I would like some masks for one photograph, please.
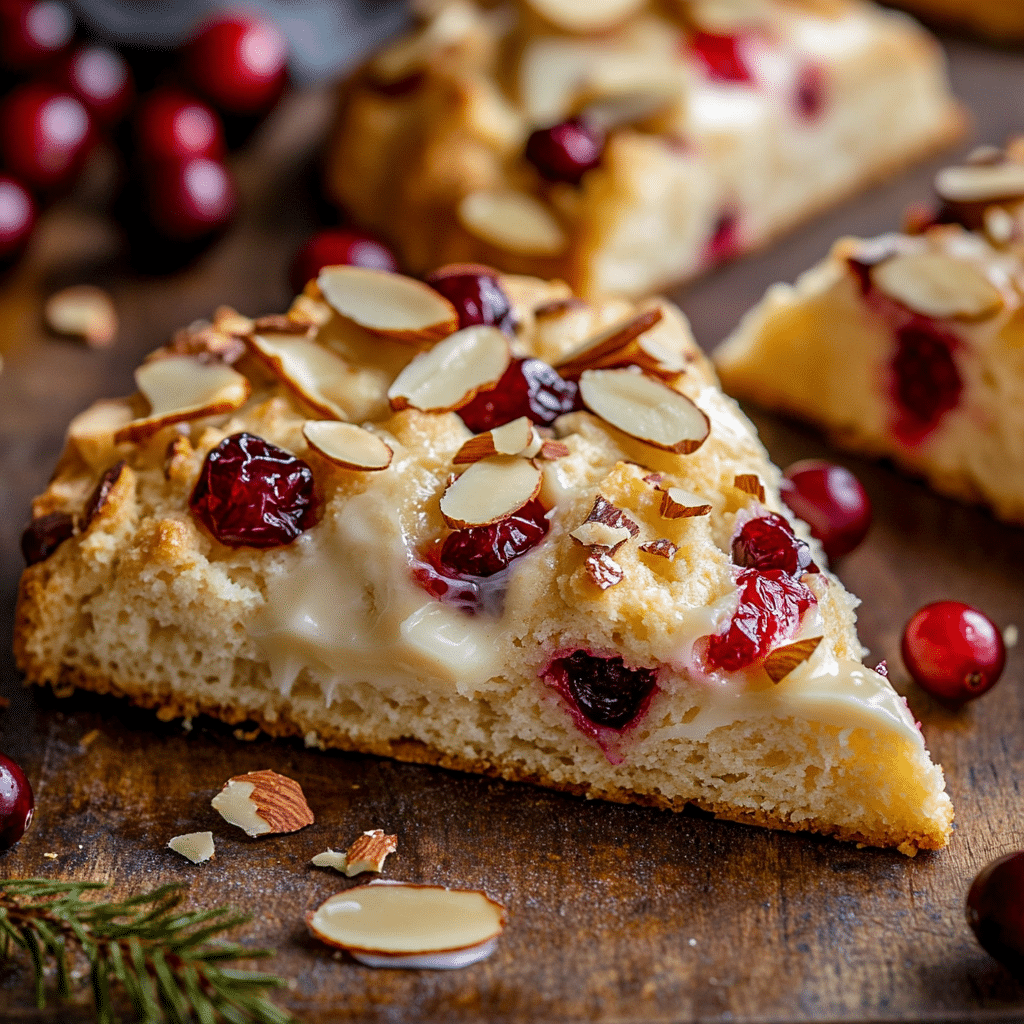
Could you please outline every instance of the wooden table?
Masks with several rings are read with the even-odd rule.
[[[308,185],[313,152],[329,113],[325,96],[292,98],[239,166],[248,210],[240,225],[194,269],[165,280],[138,280],[119,263],[108,225],[86,194],[47,215],[31,257],[0,290],[0,468],[0,685],[12,704],[0,714],[1,748],[25,765],[35,787],[38,818],[21,844],[0,859],[0,873],[109,880],[123,894],[169,881],[186,881],[197,906],[231,902],[256,917],[239,938],[279,950],[271,968],[295,981],[278,1000],[306,1021],[600,1021],[985,1020],[1024,1020],[1024,989],[981,950],[964,922],[963,899],[973,874],[990,858],[1024,846],[1024,658],[1013,650],[1003,682],[975,705],[955,714],[935,706],[905,678],[898,652],[902,624],[926,600],[952,598],[978,604],[1002,625],[1024,625],[1024,531],[999,525],[983,511],[953,504],[885,467],[842,458],[863,480],[875,505],[876,523],[866,543],[838,567],[843,580],[864,599],[860,633],[876,659],[886,657],[946,772],[959,826],[949,850],[917,858],[646,809],[588,802],[544,790],[368,757],[311,751],[291,742],[240,742],[218,724],[198,720],[190,733],[118,701],[87,696],[65,699],[21,689],[9,650],[20,558],[17,547],[31,496],[44,488],[70,416],[97,397],[132,391],[131,368],[174,329],[228,301],[250,315],[281,310],[290,298],[285,269],[295,246],[315,221]],[[491,960],[454,972],[374,971],[351,962],[308,938],[302,914],[345,884],[339,876],[307,866],[311,855],[378,825],[399,834],[399,852],[388,862],[388,876],[483,888],[509,906],[510,924]],[[896,223],[905,204],[926,194],[934,161],[796,233],[770,252],[731,266],[679,296],[703,345],[718,341],[773,280],[794,278],[842,232],[875,233]],[[270,766],[301,781],[318,824],[294,836],[249,840],[221,826],[208,801],[228,776]],[[955,42],[951,47],[956,86],[976,112],[979,139],[996,142],[1020,124],[1024,55]],[[100,353],[45,336],[39,320],[40,298],[60,283],[97,281],[113,293],[123,322],[117,347]],[[769,416],[755,417],[776,462],[830,453],[811,432]],[[208,828],[217,831],[217,858],[197,868],[164,848],[173,834]],[[0,1016],[36,1020],[23,969],[0,970]],[[49,1019],[88,1018],[86,1010],[64,1009]]]

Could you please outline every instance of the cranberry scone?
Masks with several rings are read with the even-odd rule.
[[[754,248],[873,180],[951,141],[960,130],[960,112],[948,93],[939,46],[908,17],[856,0],[676,0],[665,5],[639,0],[524,0],[478,5],[469,0],[436,0],[417,31],[372,59],[346,84],[328,161],[327,186],[350,215],[391,243],[408,270],[420,274],[444,262],[482,261],[512,272],[561,277],[579,293],[640,296],[697,275],[725,258]]]
[[[1004,150],[980,149],[965,165],[947,168],[937,175],[938,208],[911,212],[911,233],[893,233],[870,240],[841,239],[828,257],[792,285],[775,285],[713,355],[724,385],[731,394],[808,420],[826,429],[840,446],[871,455],[887,457],[930,482],[941,493],[987,504],[1003,520],[1024,525],[1024,454],[1020,442],[1024,400],[1024,140]]]
[[[285,315],[251,321],[229,310],[178,336],[137,370],[138,395],[94,405],[71,422],[65,453],[25,535],[16,649],[28,681],[121,694],[168,717],[204,713],[317,743],[535,782],[589,796],[679,809],[689,802],[729,819],[914,851],[946,845],[953,810],[913,717],[884,677],[864,666],[854,626],[855,600],[825,568],[820,549],[779,500],[779,477],[749,423],[722,392],[679,311],[662,300],[582,302],[564,285],[462,265],[437,272],[430,282],[353,267],[326,268]]]

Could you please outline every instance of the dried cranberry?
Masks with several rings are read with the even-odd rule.
[[[749,568],[738,573],[737,582],[740,593],[739,604],[725,632],[709,638],[706,655],[706,664],[711,669],[738,671],[765,657],[774,646],[794,635],[799,627],[801,616],[816,600],[812,592],[787,572],[776,569],[765,571]]]
[[[812,535],[821,541],[829,558],[835,559],[851,551],[859,545],[866,535],[872,520],[871,503],[866,491],[854,474],[842,466],[820,460],[804,460],[790,466],[786,471],[781,494],[787,506],[810,526]]]
[[[713,81],[731,83],[751,83],[752,77],[743,55],[743,37],[734,35],[726,35],[707,32],[697,32],[689,42],[693,52],[697,54],[704,66],[708,77]]]
[[[512,516],[493,524],[454,531],[443,541],[438,562],[444,572],[476,577],[489,577],[507,567],[509,563],[539,543],[547,533],[549,525],[545,509],[536,499],[527,503]]]
[[[816,120],[822,113],[825,103],[825,77],[821,68],[813,64],[803,66],[798,76],[794,97],[794,103],[799,116],[807,121]]]
[[[57,548],[74,534],[74,519],[66,512],[53,512],[32,520],[23,533],[21,539],[21,549],[27,565],[32,565],[45,560],[50,557]]]
[[[428,284],[451,302],[458,312],[460,329],[479,324],[495,326],[510,333],[513,328],[513,313],[510,301],[500,285],[495,271],[486,267],[475,265],[454,265],[436,270],[426,278]]]
[[[797,538],[788,522],[781,516],[770,512],[747,521],[737,532],[732,541],[732,554],[734,563],[743,567],[764,570],[780,570],[794,576],[798,576],[807,570],[811,563],[810,551],[806,542]]]
[[[559,416],[576,408],[578,388],[574,382],[563,379],[551,366],[539,359],[514,359],[493,389],[481,392],[469,403],[458,411],[466,426],[475,433],[484,432],[523,416],[529,416],[535,424],[550,425]]]
[[[465,576],[442,564],[440,560],[440,548],[436,547],[429,552],[423,560],[415,560],[412,565],[412,576],[419,586],[435,599],[469,611],[476,611],[480,603],[480,586],[474,578]]]
[[[579,118],[573,118],[547,128],[534,131],[526,142],[525,157],[545,180],[578,184],[586,172],[598,166],[602,157],[606,140],[603,132]]]
[[[707,245],[706,259],[711,263],[719,263],[731,258],[740,253],[742,248],[739,236],[737,215],[731,211],[723,211],[719,216]]]
[[[987,864],[972,882],[965,905],[967,921],[981,946],[1017,976],[1024,979],[1024,850],[1008,854]]]
[[[226,545],[266,548],[288,544],[315,523],[317,511],[312,472],[305,462],[257,436],[244,432],[228,436],[208,454],[190,499],[192,512],[217,540]]]
[[[21,767],[5,755],[0,754],[0,850],[9,849],[19,841],[31,823],[34,812],[34,798],[31,786]]]
[[[957,339],[922,317],[915,317],[911,322],[897,331],[897,347],[891,363],[893,397],[900,412],[894,427],[898,437],[907,444],[917,443],[935,427],[945,413],[958,406],[963,385],[953,354],[959,343]]]
[[[555,659],[545,672],[545,679],[572,702],[581,715],[594,725],[612,729],[622,729],[634,722],[646,707],[655,690],[657,674],[655,669],[626,667],[622,658],[595,655],[583,650],[578,650],[566,657]]]
[[[398,265],[396,258],[384,244],[367,234],[343,228],[328,228],[316,232],[300,247],[293,261],[289,282],[295,292],[301,291],[307,282],[317,277],[323,267],[333,265],[348,265],[397,273]]]

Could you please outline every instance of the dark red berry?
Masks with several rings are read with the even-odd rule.
[[[966,900],[966,918],[979,943],[987,952],[1020,978],[1024,979],[1024,851],[1018,851],[1002,857],[987,864],[973,881]]]
[[[798,115],[806,121],[815,121],[821,114],[825,105],[825,77],[821,68],[815,64],[804,65],[799,73],[794,96],[794,102]]]
[[[397,273],[398,263],[391,251],[378,240],[366,234],[343,228],[330,228],[317,231],[303,244],[296,254],[291,271],[291,286],[295,292],[301,291],[307,282],[315,278],[323,267],[333,265],[349,265]]]
[[[872,520],[872,509],[867,492],[853,473],[839,465],[820,460],[805,460],[791,465],[786,471],[780,495],[789,508],[809,525],[812,535],[821,542],[829,559],[838,558],[856,548],[866,536]]]
[[[115,51],[103,45],[90,44],[79,47],[68,59],[63,71],[62,78],[88,109],[98,124],[108,128],[120,121],[130,109],[134,96],[134,81],[128,63]]]
[[[254,14],[236,13],[214,18],[203,25],[184,51],[185,68],[191,83],[217,107],[227,113],[239,115],[257,115],[266,112],[276,102],[284,88],[287,72],[288,44],[283,34],[272,21]]]
[[[39,69],[48,63],[69,44],[74,33],[74,20],[68,7],[54,0],[1,0],[0,5],[0,66],[10,72],[24,72]]]
[[[816,601],[813,593],[790,574],[781,570],[762,571],[748,568],[738,573],[739,604],[725,632],[709,637],[705,660],[709,669],[738,671],[765,657],[773,647],[790,638],[797,632],[802,614]]]
[[[796,537],[790,525],[782,516],[768,512],[745,522],[736,533],[732,542],[732,554],[734,563],[740,566],[762,570],[780,570],[794,576],[798,576],[807,570],[811,563],[810,551],[807,543]]]
[[[35,204],[28,190],[17,181],[4,175],[0,175],[0,269],[9,266],[19,257],[26,247],[36,222],[36,209]]]
[[[159,161],[178,161],[196,157],[204,157],[217,160],[222,159],[226,151],[222,124],[215,112],[203,102],[176,88],[165,87],[153,91],[141,100],[135,116],[134,127],[139,156],[144,164]]]
[[[537,359],[514,359],[494,388],[480,393],[469,403],[457,411],[466,425],[473,433],[480,433],[509,422],[522,416],[528,416],[537,425],[551,425],[557,417],[574,409],[579,389],[574,382],[563,379],[549,364]]]
[[[751,83],[752,77],[743,53],[744,38],[740,36],[719,34],[707,32],[697,32],[690,41],[690,46],[699,58],[709,79],[713,81],[731,83]]]
[[[606,140],[603,132],[579,118],[574,118],[546,128],[534,131],[528,138],[525,151],[526,158],[544,179],[553,182],[579,183],[586,172],[598,166],[602,157]]]
[[[896,435],[906,444],[916,444],[936,427],[944,414],[958,406],[963,386],[963,382],[956,365],[953,354],[959,345],[958,339],[924,318],[915,316],[911,322],[897,331],[897,347],[891,362],[892,391],[898,412],[895,428]]]
[[[588,722],[600,727],[621,730],[637,720],[648,705],[656,688],[657,670],[644,668],[631,669],[626,666],[622,658],[596,655],[583,650],[578,650],[565,657],[558,658],[551,662],[544,674],[545,681],[556,688]]]
[[[74,534],[74,519],[65,512],[54,512],[33,519],[23,533],[21,539],[21,550],[27,566],[46,560],[66,540]]]
[[[233,220],[237,206],[237,193],[233,179],[227,167],[221,162],[201,157],[180,161],[170,161],[154,165],[149,172],[149,179],[146,184],[148,217],[158,232],[167,238],[179,242],[190,242],[216,235]]]
[[[996,684],[1005,666],[1006,650],[1002,635],[994,623],[983,613],[963,603],[954,601],[940,601],[923,606],[909,621],[903,633],[902,652],[904,663],[915,681],[936,698],[958,704],[976,698]]]
[[[9,849],[17,843],[31,824],[34,812],[34,798],[31,786],[22,769],[13,760],[0,753],[0,850]]]
[[[707,245],[707,261],[712,264],[722,262],[739,254],[742,250],[738,227],[738,217],[733,211],[725,211],[720,214]]]
[[[473,264],[445,266],[426,277],[427,283],[451,302],[458,312],[460,329],[479,324],[494,326],[512,333],[513,328],[513,313],[510,301],[498,282],[497,272],[490,268]]]
[[[443,565],[440,560],[440,547],[434,547],[423,560],[417,559],[412,564],[412,575],[417,584],[436,600],[473,612],[478,610],[480,603],[480,587],[477,578],[467,577]]]
[[[208,453],[189,501],[192,512],[217,540],[226,545],[268,548],[288,544],[316,523],[317,508],[312,471],[305,462],[259,437],[243,432],[227,437]]]
[[[538,544],[548,532],[549,524],[544,507],[537,500],[529,502],[513,515],[494,524],[453,531],[442,544],[439,557],[439,565],[444,572],[475,577],[489,577],[506,568],[510,562]]]
[[[8,95],[0,107],[0,157],[8,170],[30,188],[51,193],[69,186],[82,167],[95,141],[91,117],[81,101],[71,94],[43,82],[31,82],[17,88]]]

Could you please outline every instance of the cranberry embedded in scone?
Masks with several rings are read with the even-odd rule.
[[[557,658],[550,663],[543,674],[545,681],[561,693],[574,712],[593,725],[609,729],[622,730],[638,719],[646,708],[656,688],[657,672],[653,668],[627,668],[622,658],[595,654],[584,650],[576,650],[572,654]]]
[[[475,433],[487,431],[526,415],[537,425],[548,426],[558,417],[577,408],[578,386],[573,382],[562,378],[551,366],[539,359],[530,358],[513,360],[495,387],[479,393],[473,400],[457,411],[466,426]]]

